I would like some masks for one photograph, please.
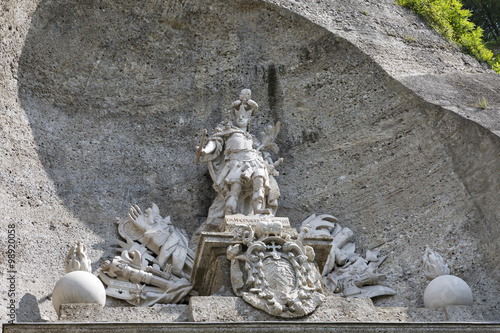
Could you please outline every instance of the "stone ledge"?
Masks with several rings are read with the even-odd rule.
[[[254,308],[239,297],[224,297],[211,296],[207,297],[191,297],[189,305],[189,309],[190,320],[194,322],[235,322],[278,321],[311,322],[376,322],[380,320],[370,299],[349,299],[333,296],[327,297],[325,301],[318,309],[308,316],[293,319],[279,318],[270,315],[264,312]]]
[[[340,332],[352,333],[371,332],[402,332],[425,333],[432,331],[450,333],[479,332],[483,333],[500,332],[500,323],[376,323],[354,322],[336,323],[314,322],[292,322],[268,322],[224,323],[38,323],[4,324],[2,333],[37,333],[41,332],[50,333],[94,333],[107,332],[157,333],[169,331],[180,333],[205,332],[223,333],[258,332]]]
[[[448,306],[445,310],[439,309],[417,308],[395,307],[375,307],[380,321],[383,322],[484,322],[484,317],[471,306]]]
[[[151,307],[102,307],[97,304],[63,304],[61,306],[59,322],[64,322],[128,322],[189,322],[188,309],[188,305],[158,305]]]
[[[116,322],[120,323],[131,322],[218,322],[222,323],[237,322],[330,322],[368,322],[381,323],[385,322],[400,323],[416,322],[434,323],[453,322],[484,323],[484,318],[471,307],[465,306],[449,306],[445,311],[438,309],[391,307],[375,307],[370,299],[347,299],[335,296],[328,296],[323,304],[310,315],[302,318],[292,319],[278,318],[254,308],[238,297],[208,296],[210,297],[191,297],[189,305],[159,305],[152,307],[104,307],[94,304],[65,304],[61,306],[61,315],[58,322],[76,322],[80,323],[89,322]]]
[[[189,307],[189,313],[190,321],[197,322],[241,322],[264,321],[285,321],[314,322],[432,322],[484,322],[482,315],[469,306],[448,306],[446,310],[438,309],[395,307],[375,307],[370,299],[362,298],[354,298],[348,299],[336,296],[327,296],[325,302],[314,312],[310,315],[302,318],[291,319],[277,318],[254,308],[239,297],[226,297],[211,296],[207,297],[191,297]]]

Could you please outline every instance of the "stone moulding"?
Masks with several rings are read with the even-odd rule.
[[[476,332],[487,333],[500,332],[500,324],[496,323],[362,323],[346,322],[346,323],[304,322],[271,322],[243,322],[221,323],[39,323],[5,324],[3,328],[3,333],[38,333],[42,331],[48,333],[72,333],[76,330],[81,333],[120,332],[153,333],[169,331],[181,333],[192,333],[193,331],[218,333],[223,332],[227,333],[254,332],[344,332],[349,333],[382,331],[387,332],[406,332],[425,333],[433,331],[440,332]]]

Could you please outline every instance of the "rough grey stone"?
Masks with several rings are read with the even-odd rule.
[[[351,333],[374,332],[402,332],[425,333],[434,331],[452,333],[470,332],[487,333],[500,331],[500,325],[488,323],[365,323],[354,322],[338,323],[284,322],[261,322],[257,323],[239,322],[231,323],[69,323],[49,323],[15,324],[5,325],[4,333],[36,333],[42,331],[49,333],[68,333],[77,331],[83,333],[114,332],[157,333],[168,331],[183,332],[222,332],[226,333],[249,332],[325,332],[346,332]]]
[[[372,302],[370,299],[347,299],[336,296],[330,296],[326,298],[325,302],[318,307],[315,312],[305,317],[300,318],[288,319],[275,317],[254,308],[239,297],[191,297],[189,307],[190,320],[194,322],[235,322],[258,321],[274,321],[291,320],[301,322],[340,322],[344,321],[353,322],[359,321],[366,322],[375,322],[379,321],[378,317]]]
[[[446,310],[440,309],[416,308],[392,307],[376,307],[377,314],[380,322],[482,322],[484,319],[481,314],[476,311],[478,310],[470,306],[448,306]]]
[[[95,304],[65,304],[61,306],[61,315],[58,322],[185,322],[189,320],[188,315],[188,305],[156,305],[152,307],[101,307]]]
[[[336,296],[329,296],[323,304],[310,316],[294,320],[309,322],[424,322],[481,322],[485,320],[475,308],[468,306],[448,306],[446,310],[436,309],[401,307],[374,307],[371,299],[347,299]],[[241,298],[235,297],[212,297],[194,297],[190,299],[189,310],[190,321],[197,322],[237,322],[260,321],[275,321],[288,320],[271,316],[264,312],[257,310],[246,303]]]
[[[70,245],[79,240],[87,244],[94,271],[100,262],[113,256],[117,236],[114,216],[125,216],[130,204],[148,206],[153,202],[180,227],[191,233],[202,223],[214,195],[206,168],[193,165],[195,145],[203,128],[213,128],[240,88],[250,87],[261,111],[251,130],[257,134],[269,120],[283,122],[278,144],[285,159],[278,181],[282,194],[278,216],[287,216],[295,228],[312,213],[329,213],[355,232],[361,251],[376,247],[389,256],[381,268],[388,277],[386,283],[397,291],[394,297],[375,300],[376,306],[421,308],[425,282],[419,261],[426,244],[442,254],[452,273],[470,284],[478,313],[487,321],[498,320],[500,269],[498,264],[500,203],[499,76],[464,54],[424,25],[419,18],[390,0],[364,1],[337,0],[327,1],[141,1],[7,0],[0,11],[0,198],[1,217],[0,246],[6,249],[7,225],[16,225],[16,299],[18,319],[25,321],[57,320],[49,297],[54,284],[63,274],[63,262]],[[490,106],[483,111],[474,104],[484,96]],[[3,305],[8,301],[6,284],[0,290]],[[7,261],[1,260],[1,274],[6,275]],[[0,306],[0,318],[6,318],[6,306]]]

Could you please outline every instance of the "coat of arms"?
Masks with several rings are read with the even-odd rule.
[[[312,247],[303,245],[302,241],[307,229],[303,229],[296,240],[289,235],[282,237],[282,226],[280,222],[273,222],[264,220],[253,227],[246,225],[240,225],[234,230],[235,237],[242,242],[229,247],[227,251],[227,256],[231,261],[231,280],[233,291],[251,305],[272,315],[281,317],[290,318],[305,316],[314,311],[324,300],[321,283],[321,276],[314,262],[314,251]]]

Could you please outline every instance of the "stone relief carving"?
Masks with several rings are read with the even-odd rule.
[[[60,317],[60,308],[62,304],[99,304],[102,308],[106,301],[106,293],[103,284],[96,276],[91,273],[91,261],[86,251],[86,246],[80,241],[72,245],[65,259],[65,268],[66,274],[61,278],[57,282],[52,293],[52,303],[56,312]]]
[[[72,245],[66,257],[65,262],[65,270],[67,274],[74,271],[80,271],[91,272],[91,261],[87,254],[86,250],[86,246],[80,242],[76,242],[78,243]]]
[[[119,233],[126,241],[117,241],[120,246],[121,255],[102,263],[99,273],[101,279],[107,287],[106,292],[108,296],[125,300],[131,304],[138,306],[147,306],[157,303],[176,303],[180,301],[191,292],[192,286],[189,280],[193,264],[194,253],[188,248],[188,240],[184,233],[173,226],[169,217],[162,218],[157,207],[154,203],[144,214],[138,206],[130,207],[128,218],[117,220]]]
[[[389,287],[381,285],[381,280],[385,275],[378,273],[378,268],[387,256],[379,257],[379,251],[368,250],[364,258],[355,252],[355,244],[351,241],[354,235],[353,231],[348,228],[343,228],[338,224],[338,220],[334,217],[330,215],[321,215],[317,216],[313,214],[301,224],[310,228],[309,235],[314,236],[331,236],[333,239],[331,250],[322,272],[323,280],[326,286],[335,293],[344,297],[363,297],[370,298],[385,295],[394,295],[395,291]]]
[[[251,90],[243,89],[240,94],[240,99],[232,103],[231,110],[234,119],[235,125],[231,122],[224,122],[218,125],[205,144],[203,134],[202,141],[196,151],[196,161],[206,162],[213,181],[213,187],[217,191],[217,195],[208,213],[206,225],[206,230],[212,230],[219,231],[225,215],[240,214],[248,215],[261,214],[274,215],[278,207],[278,200],[280,193],[278,185],[274,177],[278,175],[276,168],[283,160],[272,161],[271,152],[278,153],[278,147],[274,142],[279,132],[280,126],[279,122],[275,127],[270,126],[266,128],[261,142],[248,132],[251,120],[258,110],[258,104],[251,99]]]
[[[224,122],[218,125],[205,144],[206,130],[202,135],[200,145],[196,148],[196,161],[207,162],[217,195],[209,211],[207,220],[202,228],[206,231],[224,231],[227,235],[232,229],[235,238],[227,249],[227,257],[231,262],[231,282],[233,291],[251,305],[272,315],[288,318],[304,316],[312,312],[323,300],[321,277],[314,261],[315,254],[312,246],[306,246],[302,243],[307,227],[296,237],[296,231],[288,226],[285,235],[283,224],[274,217],[277,209],[280,192],[275,177],[279,175],[275,168],[282,162],[281,158],[273,160],[271,153],[278,154],[278,147],[275,141],[280,129],[280,123],[265,128],[260,142],[249,131],[251,118],[258,112],[258,104],[251,99],[251,91],[243,88],[238,100],[232,103],[231,112],[234,117],[234,122]],[[233,220],[243,220],[235,224]]]
[[[234,293],[253,306],[275,316],[290,318],[305,316],[313,311],[324,301],[324,297],[321,284],[321,276],[314,262],[314,251],[312,247],[303,245],[302,241],[307,230],[305,227],[296,239],[292,239],[289,235],[282,235],[282,224],[265,219],[253,227],[249,225],[239,225],[234,231],[234,237],[241,242],[227,248],[227,257],[231,262],[231,282]]]
[[[275,141],[280,129],[280,123],[266,128],[260,142],[248,132],[251,118],[258,110],[258,104],[251,99],[250,89],[242,89],[239,100],[232,103],[231,108],[236,126],[231,122],[224,122],[218,125],[205,143],[206,131],[202,134],[200,145],[196,148],[196,161],[206,162],[217,194],[208,214],[204,230],[221,232],[202,233],[202,237],[212,236],[205,251],[222,246],[231,262],[230,271],[232,288],[235,294],[256,308],[278,317],[293,318],[305,316],[314,311],[325,299],[322,287],[323,283],[337,294],[347,297],[371,297],[394,294],[393,290],[380,284],[381,275],[376,271],[386,257],[379,258],[379,251],[368,251],[364,258],[354,252],[353,233],[349,228],[342,228],[331,215],[312,216],[305,221],[299,234],[289,225],[288,218],[274,218],[278,206],[279,190],[275,177],[279,175],[276,169],[283,159],[272,160],[271,153],[278,154],[278,148]],[[195,293],[190,280],[194,262],[194,253],[188,248],[188,240],[184,233],[173,226],[169,217],[163,218],[155,204],[143,213],[138,206],[131,206],[127,219],[118,219],[118,231],[124,241],[118,240],[120,255],[101,264],[99,276],[106,286],[107,295],[124,300],[136,306],[147,306],[157,303],[176,303]],[[322,275],[318,270],[313,247],[318,248],[322,263],[326,260]],[[324,238],[310,243],[310,236]],[[198,276],[193,283],[202,285]],[[201,246],[200,256],[205,255]],[[329,243],[333,239],[331,250]],[[231,230],[234,236],[231,240]]]
[[[422,260],[423,260],[423,269],[424,275],[428,280],[432,280],[437,277],[443,275],[449,275],[450,271],[442,256],[432,250],[427,246]]]
[[[425,308],[445,308],[451,305],[456,305],[469,306],[473,304],[473,297],[471,288],[465,281],[458,277],[450,274],[450,270],[441,255],[427,247],[422,258],[423,262],[423,272],[425,276],[430,282],[425,289],[423,297]]]

